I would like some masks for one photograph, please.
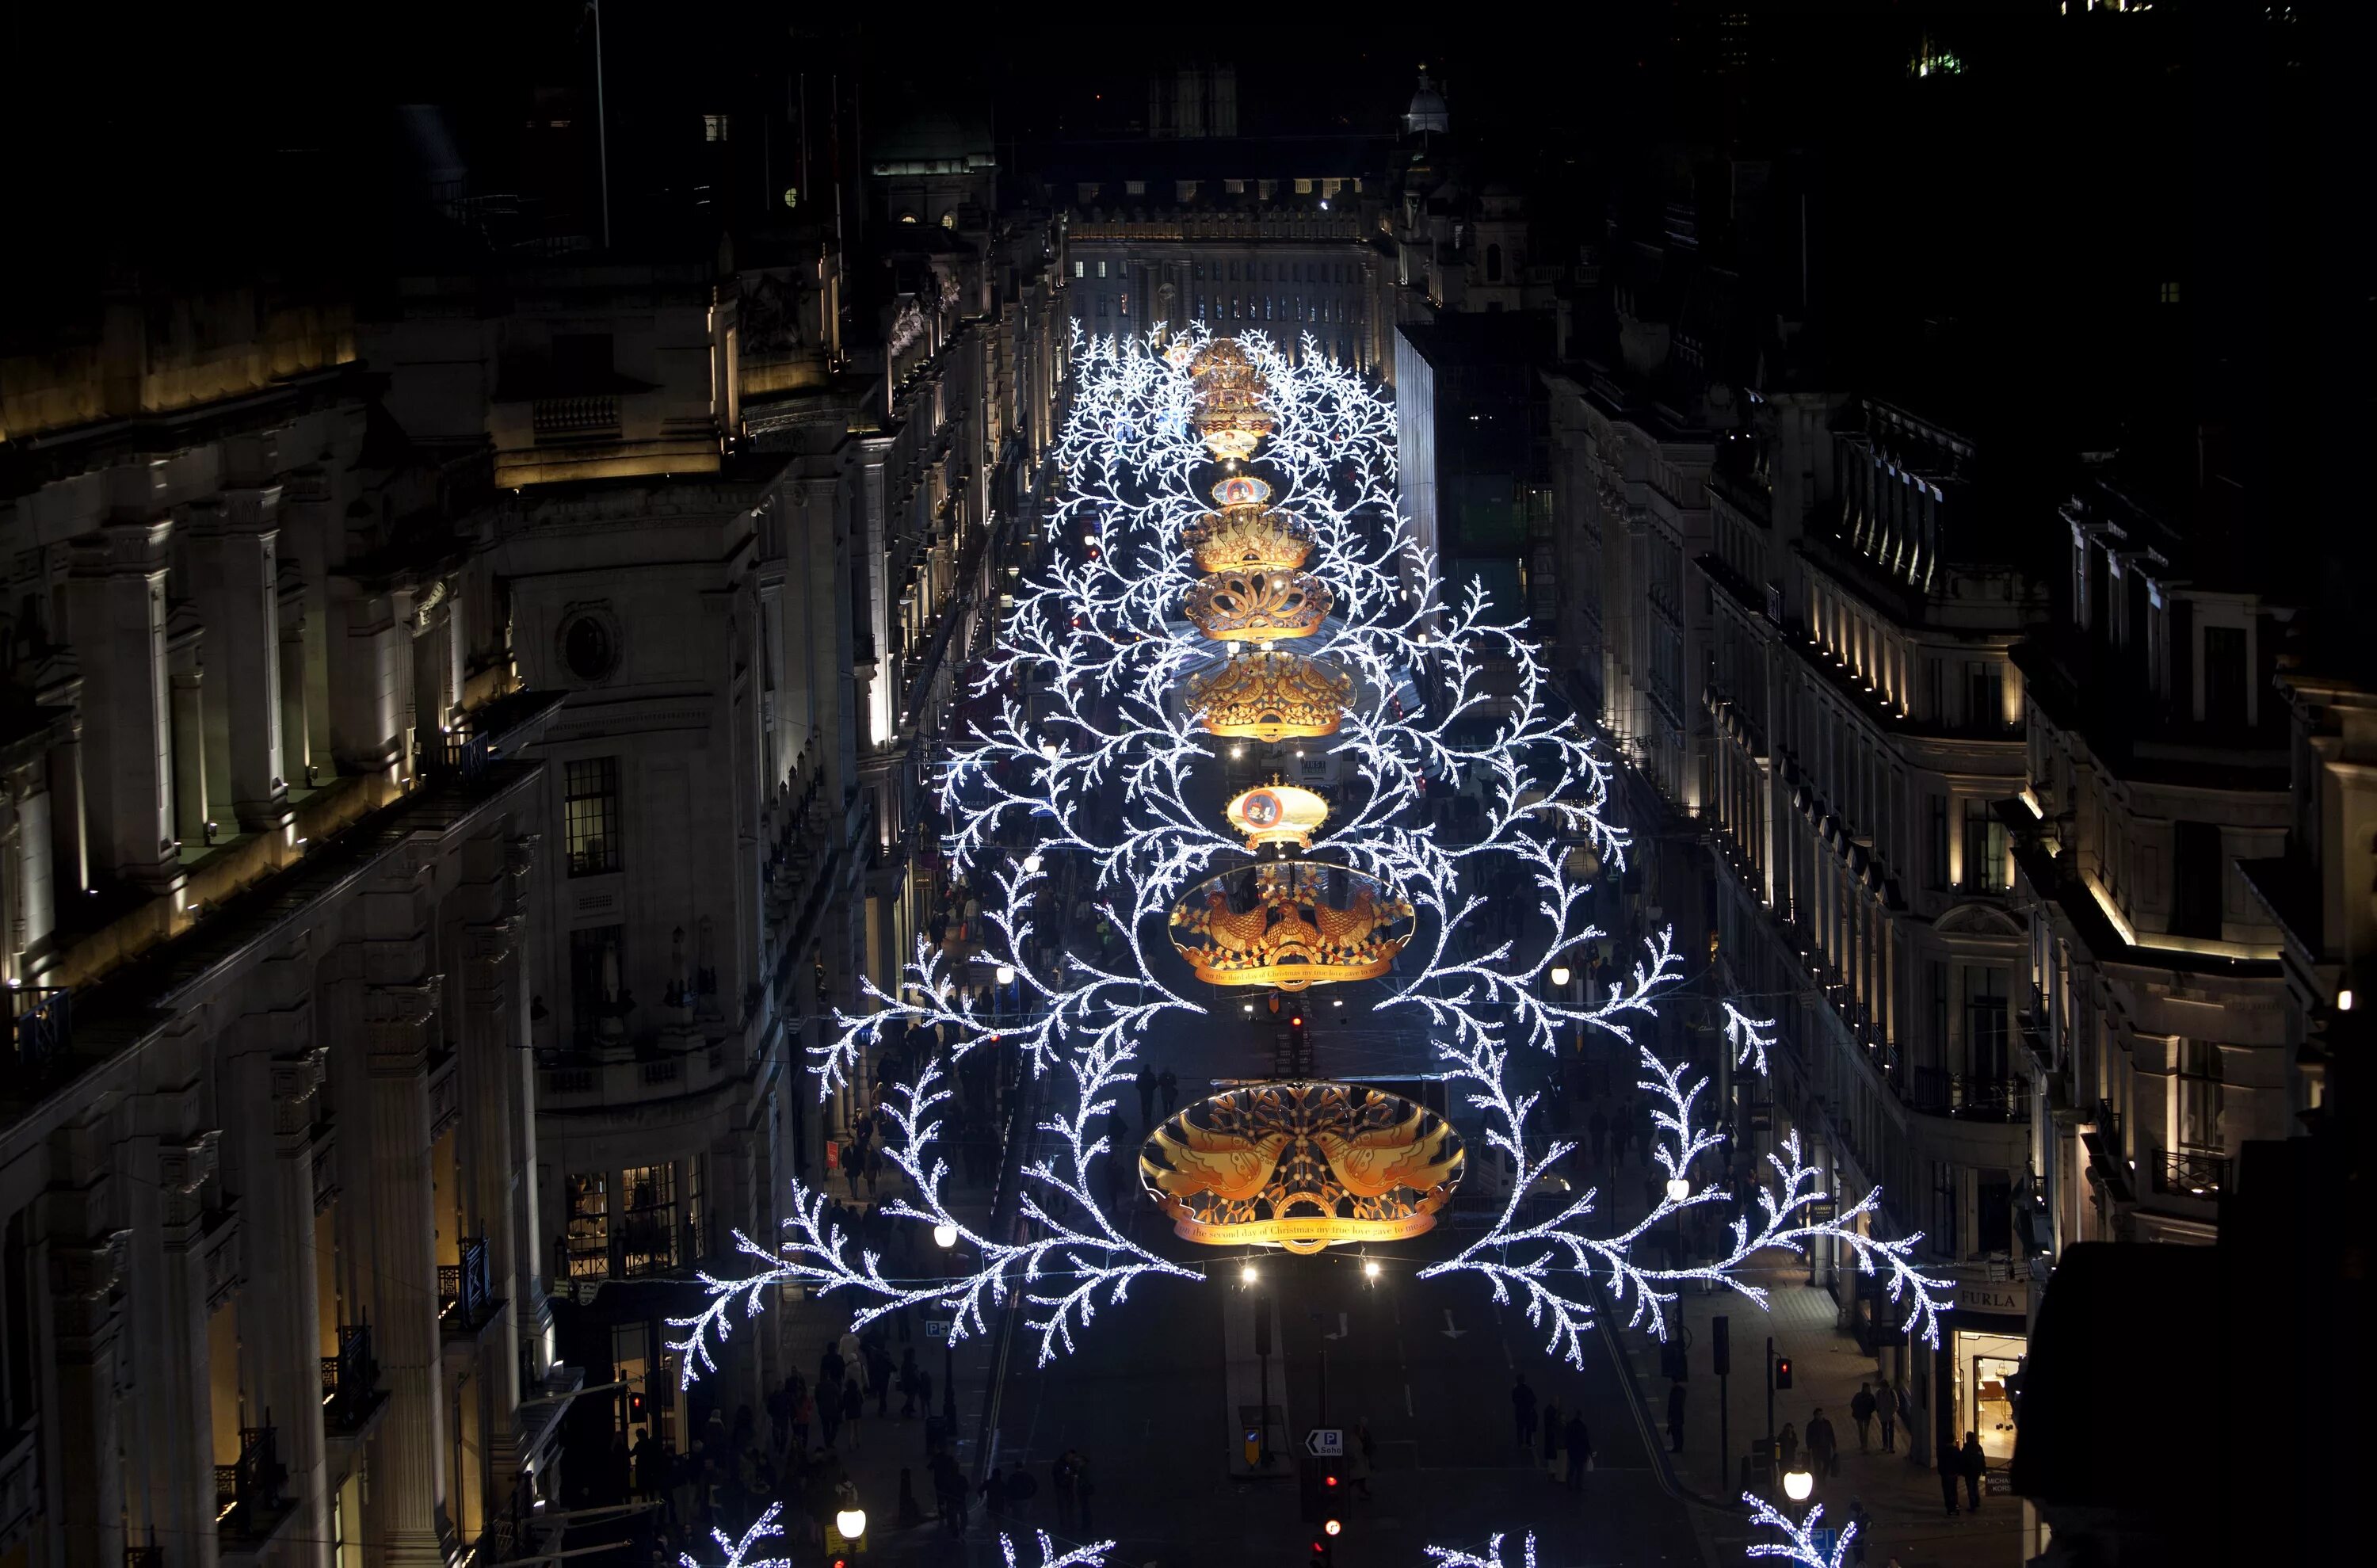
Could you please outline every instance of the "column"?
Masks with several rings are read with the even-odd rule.
[[[286,801],[277,550],[280,485],[226,490],[224,531],[214,542],[218,560],[205,610],[214,637],[214,655],[229,714],[228,748],[231,804],[243,831],[275,831],[291,819]]]
[[[134,1115],[149,1125],[146,1179],[130,1183],[126,1205],[134,1220],[128,1257],[132,1374],[125,1413],[138,1434],[132,1465],[142,1497],[137,1511],[155,1532],[170,1568],[211,1568],[218,1551],[209,1294],[202,1251],[209,1239],[201,1191],[219,1168],[220,1132],[185,1131],[191,1107],[179,1092],[141,1096]]]
[[[68,588],[68,635],[77,649],[84,688],[83,757],[92,848],[100,867],[137,884],[160,890],[180,879],[172,845],[173,767],[165,641],[165,548],[173,529],[169,521],[108,522],[88,542],[78,545]]]
[[[193,847],[204,844],[209,808],[206,772],[203,673],[197,665],[192,642],[189,667],[174,669],[171,675],[172,769],[173,783],[175,835]]]
[[[63,1568],[123,1568],[125,1545],[125,1500],[118,1426],[122,1315],[115,1302],[130,1232],[103,1230],[111,1180],[93,1160],[91,1172],[60,1170],[44,1202],[53,1383],[58,1405],[54,1414],[57,1471],[53,1489],[63,1524]],[[54,1148],[113,1155],[92,1128],[62,1131]]]
[[[326,1051],[311,1048],[312,1011],[301,1006],[245,1018],[239,1026],[249,1049],[231,1063],[241,1114],[228,1119],[230,1134],[242,1141],[242,1167],[251,1173],[245,1199],[244,1265],[252,1287],[241,1295],[242,1330],[256,1372],[255,1398],[277,1426],[280,1461],[289,1467],[285,1493],[297,1506],[288,1537],[318,1562],[329,1536],[320,1373],[317,1270],[314,1254],[314,1098],[322,1080]],[[268,968],[306,967],[283,962]]]
[[[484,1490],[490,1515],[505,1507],[520,1458],[516,1414],[520,1396],[519,1345],[532,1269],[524,1267],[514,1218],[528,1164],[517,1154],[514,1129],[523,1108],[520,1066],[528,1055],[518,998],[520,946],[527,917],[508,910],[510,880],[498,863],[496,881],[459,890],[457,898],[494,904],[496,918],[464,924],[460,968],[463,999],[459,1085],[463,1111],[458,1135],[470,1224],[485,1239],[492,1287],[505,1301],[501,1325],[484,1339],[475,1378],[489,1394],[487,1458],[495,1480]]]
[[[448,701],[448,638],[444,627],[446,612],[442,583],[429,590],[413,619],[411,643],[414,748],[412,767],[418,772],[436,764],[441,757]]]
[[[375,1347],[388,1394],[388,1411],[370,1442],[366,1552],[388,1568],[445,1568],[444,1421],[441,1394],[441,1343],[434,1229],[426,1054],[435,1034],[441,981],[433,976],[413,984],[365,985],[363,1002],[368,1101],[369,1243],[365,1293],[371,1303]]]
[[[395,648],[398,611],[391,595],[367,589],[352,578],[332,578],[331,638],[339,655],[330,661],[329,744],[341,772],[386,774],[400,755]]]
[[[294,785],[309,784],[310,729],[305,693],[305,620],[301,615],[281,616],[277,656],[280,673],[279,693],[281,720],[281,764],[284,781]]]
[[[71,713],[63,737],[50,748],[45,758],[46,784],[51,805],[49,822],[54,900],[59,904],[80,896],[89,884],[89,863],[86,842],[82,751],[83,684],[77,660],[70,649],[53,654],[36,672],[35,700],[42,705],[66,708]]]

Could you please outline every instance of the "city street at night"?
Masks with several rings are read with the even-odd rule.
[[[2369,526],[2371,3],[2342,0],[1594,0],[1547,10],[1194,14],[625,0],[112,8],[18,0],[0,27],[9,178],[0,317],[0,1568],[2202,1568],[2349,1562],[2376,1382],[2365,1317],[2377,925],[2377,529]]]

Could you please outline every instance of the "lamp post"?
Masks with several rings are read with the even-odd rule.
[[[1681,1205],[1690,1195],[1691,1184],[1684,1176],[1677,1175],[1669,1178],[1666,1184],[1665,1191],[1667,1201],[1673,1205]],[[1684,1236],[1681,1207],[1678,1206],[1674,1212],[1675,1223],[1674,1258],[1676,1267],[1682,1267],[1684,1250]]]
[[[1803,1516],[1803,1506],[1812,1494],[1814,1478],[1810,1471],[1796,1466],[1784,1474],[1783,1487],[1786,1498],[1793,1506],[1792,1512],[1796,1517]]]
[[[835,1514],[835,1528],[845,1542],[854,1544],[864,1537],[868,1517],[864,1509],[854,1504],[841,1509]]]

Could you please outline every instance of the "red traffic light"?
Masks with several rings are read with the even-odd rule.
[[[1292,1026],[1296,1027],[1302,1027],[1304,1021],[1300,1015],[1292,1015],[1290,1021]]]
[[[1787,1357],[1778,1357],[1774,1363],[1774,1382],[1776,1391],[1785,1391],[1793,1388],[1793,1372],[1791,1359]]]
[[[1324,1486],[1333,1488],[1339,1484],[1339,1478],[1332,1474],[1324,1477]]]

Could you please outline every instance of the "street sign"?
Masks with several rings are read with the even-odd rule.
[[[1305,1444],[1308,1454],[1317,1458],[1328,1458],[1342,1457],[1344,1451],[1344,1434],[1342,1429],[1315,1428],[1308,1430]]]

